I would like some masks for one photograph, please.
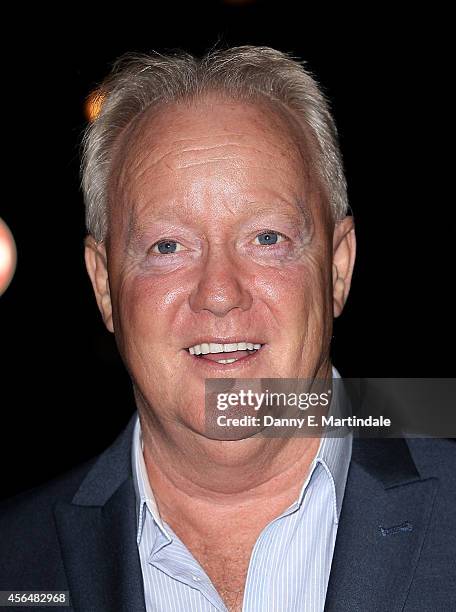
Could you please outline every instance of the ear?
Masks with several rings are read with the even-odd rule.
[[[110,291],[107,264],[106,251],[104,243],[99,243],[90,235],[85,238],[85,261],[88,274],[91,280],[97,303],[105,324],[109,331],[114,332],[112,314],[112,307]]]
[[[338,317],[342,312],[349,293],[356,252],[356,241],[354,225],[354,221],[352,216],[346,216],[345,218],[337,222],[334,230],[333,239],[333,263],[332,267],[333,277],[333,309],[334,317]]]

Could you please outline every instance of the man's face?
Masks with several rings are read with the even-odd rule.
[[[206,378],[307,378],[327,371],[333,312],[333,226],[327,204],[303,147],[298,144],[286,119],[263,107],[211,98],[190,106],[175,106],[140,120],[123,141],[123,152],[117,158],[110,195],[109,236],[106,249],[109,286],[98,300],[108,327],[115,332],[118,347],[134,383],[137,400],[162,423],[173,423],[204,432],[204,382]],[[92,281],[96,275],[90,254],[87,259]]]

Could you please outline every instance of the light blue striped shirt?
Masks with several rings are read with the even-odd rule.
[[[323,612],[340,513],[351,455],[352,435],[337,438],[323,437],[297,500],[285,511],[265,527],[254,545],[249,564],[242,608],[243,612]],[[142,571],[147,612],[228,612],[226,607],[206,573],[168,524],[161,520],[155,499],[150,487],[142,451],[141,426],[138,418],[133,435],[132,458],[133,475],[137,499],[137,541]]]

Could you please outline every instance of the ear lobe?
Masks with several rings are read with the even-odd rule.
[[[332,267],[333,283],[333,311],[334,317],[338,317],[342,312],[349,293],[356,253],[356,241],[353,217],[347,216],[336,224],[334,231],[333,242],[333,263]]]
[[[104,321],[105,325],[110,332],[114,332],[112,314],[112,307],[110,291],[107,264],[106,251],[104,243],[99,243],[90,235],[85,238],[85,250],[84,254],[85,258],[86,268],[92,284],[98,306]]]

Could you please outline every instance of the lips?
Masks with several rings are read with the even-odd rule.
[[[222,370],[229,370],[240,366],[244,366],[254,361],[258,354],[264,346],[263,343],[254,341],[252,338],[239,340],[231,339],[211,339],[205,338],[185,349],[194,364]]]
[[[205,339],[191,346],[187,350],[193,355],[201,355],[234,352],[240,350],[256,350],[261,348],[261,344],[250,340],[230,341],[211,340]]]
[[[197,359],[203,360],[222,365],[229,365],[245,359],[260,350],[263,345],[250,339],[246,340],[235,341],[223,342],[218,339],[206,339],[187,348],[188,353]]]

